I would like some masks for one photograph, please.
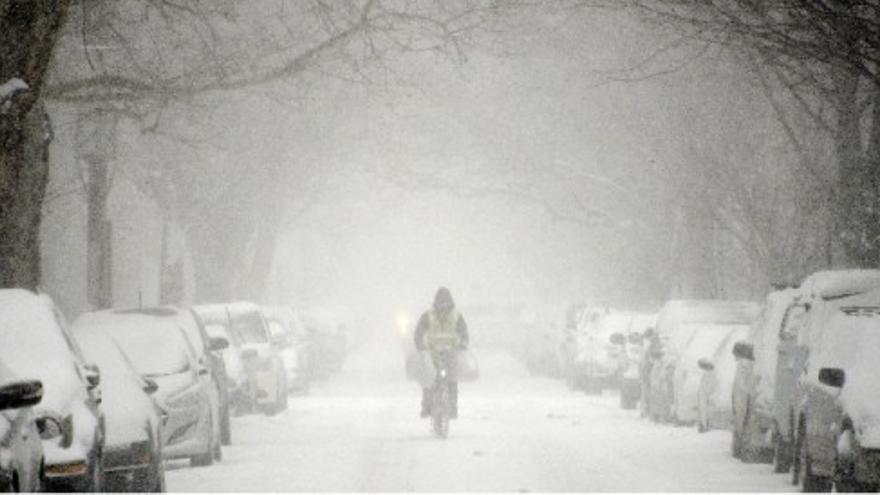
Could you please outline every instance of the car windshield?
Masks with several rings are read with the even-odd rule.
[[[137,380],[133,364],[127,358],[117,343],[108,334],[98,331],[85,331],[76,333],[76,338],[82,348],[87,360],[97,365],[101,371],[102,381],[102,387],[114,389],[129,386]]]
[[[241,342],[246,343],[264,343],[268,341],[268,337],[261,318],[259,312],[255,311],[249,311],[233,315],[231,320],[232,326],[232,330]]]

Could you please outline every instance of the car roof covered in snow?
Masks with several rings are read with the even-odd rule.
[[[807,277],[802,283],[799,290],[804,297],[831,299],[866,292],[876,288],[880,288],[880,270],[866,269],[849,269],[847,270],[837,270],[819,271]]]
[[[711,322],[716,323],[751,323],[761,307],[754,302],[718,300],[674,300],[665,304],[658,317],[658,330],[662,333],[672,331],[671,327],[681,323]]]
[[[114,338],[140,374],[157,374],[170,371],[183,363],[185,356],[194,356],[194,352],[183,331],[173,319],[157,318],[141,312],[123,312],[112,310],[85,313],[77,319],[72,328],[75,335],[97,332],[104,332]]]

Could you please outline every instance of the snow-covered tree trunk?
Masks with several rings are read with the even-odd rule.
[[[48,175],[48,147],[51,137],[48,117],[41,103],[40,94],[55,44],[67,10],[68,2],[64,0],[0,1],[0,286],[36,288],[39,284],[40,274],[39,232],[42,206]]]

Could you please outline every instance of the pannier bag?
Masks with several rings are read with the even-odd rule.
[[[464,350],[458,353],[457,366],[457,379],[462,382],[476,381],[480,375],[477,361],[475,355],[469,350]]]
[[[436,376],[436,370],[430,353],[426,352],[419,352],[414,350],[408,353],[406,361],[406,373],[409,380],[417,381],[423,388],[429,388],[434,384]]]

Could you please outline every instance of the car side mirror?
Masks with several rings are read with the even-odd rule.
[[[714,364],[709,360],[705,358],[701,358],[703,359],[698,360],[698,366],[701,370],[706,371],[710,371],[714,370]]]
[[[610,336],[610,342],[615,345],[625,345],[626,341],[626,340],[625,336],[621,333],[615,333]]]
[[[221,337],[209,337],[208,348],[211,351],[221,351],[227,349],[229,346],[229,342],[227,338]]]
[[[94,364],[88,364],[84,366],[85,372],[85,377],[89,390],[93,390],[99,386],[101,381],[100,370],[98,366]]]
[[[43,393],[43,386],[41,381],[34,380],[28,381],[19,381],[7,384],[0,387],[0,410],[13,409],[32,406],[37,404],[41,401]]]
[[[735,343],[732,351],[734,356],[739,359],[743,359],[747,360],[754,361],[754,349],[753,344],[743,341],[739,341]]]
[[[159,388],[158,384],[154,380],[147,378],[143,378],[143,388],[142,386],[143,391],[149,395],[154,394]]]
[[[841,388],[845,382],[845,373],[843,369],[835,368],[822,368],[819,372],[819,381],[824,384],[832,387]]]

